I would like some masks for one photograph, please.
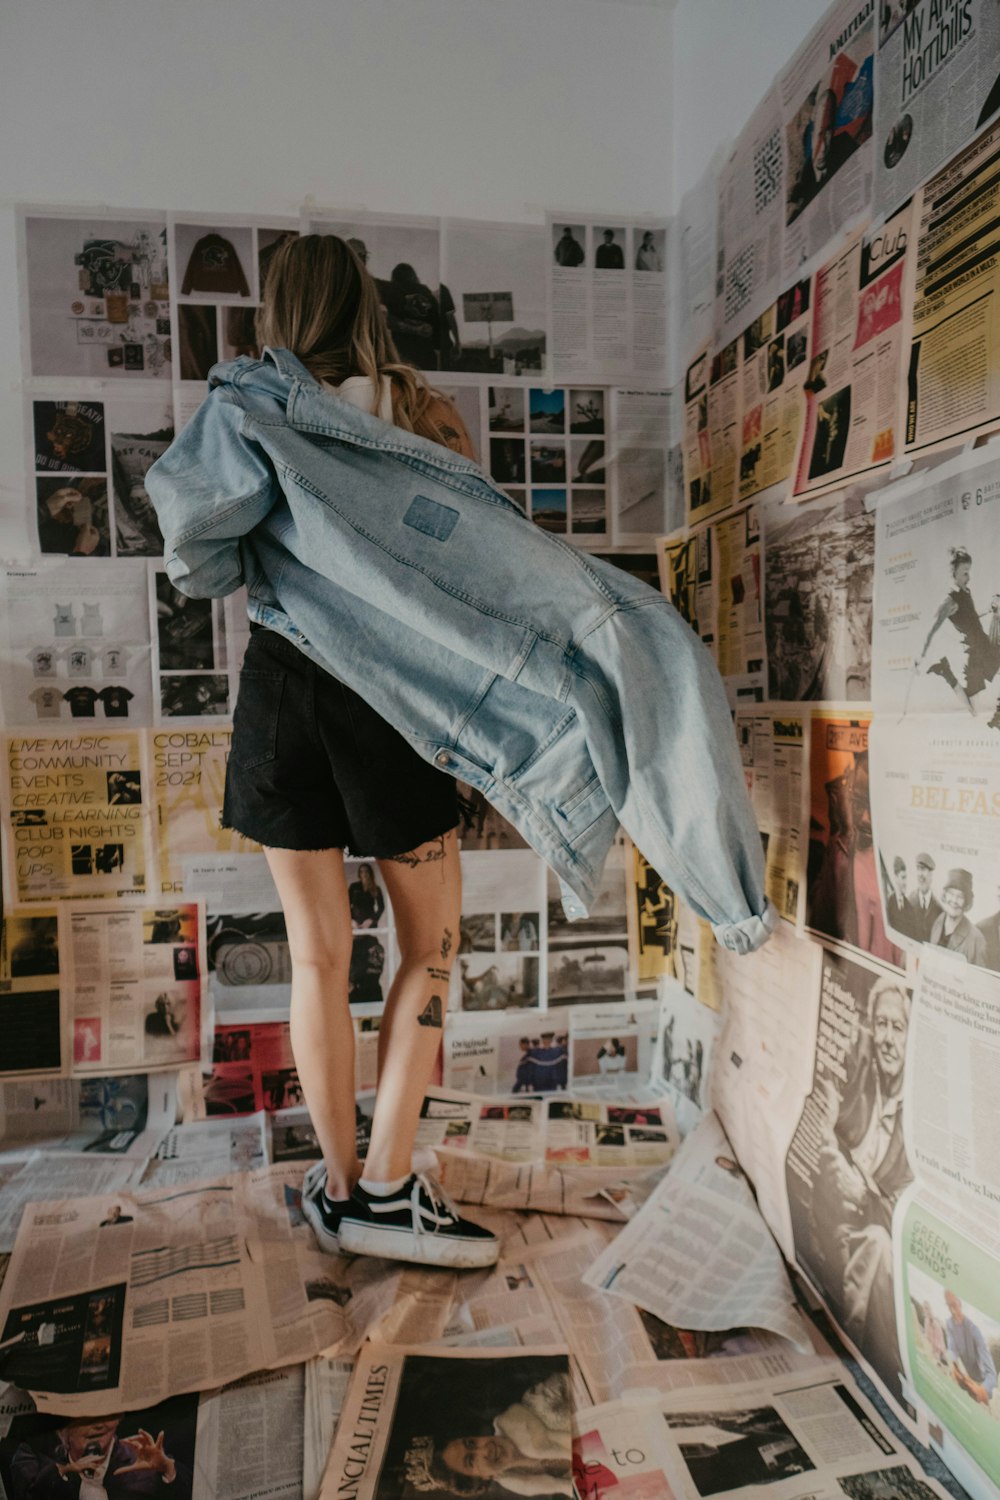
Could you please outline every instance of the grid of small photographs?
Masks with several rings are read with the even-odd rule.
[[[500,912],[470,912],[461,916],[457,967],[461,992],[461,1010],[472,1012],[494,1010],[536,1008],[539,1003],[539,969],[540,913],[536,911],[504,911]]]
[[[556,387],[548,390],[537,386],[495,385],[488,391],[489,473],[543,530],[584,540],[589,537],[607,538],[608,514],[606,478],[607,391],[599,387]]]
[[[228,653],[221,600],[190,598],[176,589],[164,571],[150,566],[149,577],[151,617],[155,624],[153,657],[157,723],[166,720],[182,722],[229,715],[231,708],[231,689],[228,667]]]
[[[162,556],[163,544],[155,513],[145,487],[146,472],[169,445],[175,435],[170,394],[149,392],[133,395],[29,400],[27,418],[34,473],[31,480],[38,549],[44,555],[83,558]]]
[[[563,909],[558,882],[550,870],[547,874],[548,888],[547,930],[548,934],[547,981],[549,1008],[580,1004],[603,1004],[627,999],[630,990],[628,948],[627,893],[623,850],[617,846],[610,853],[588,915],[585,919],[569,922]]]
[[[182,382],[205,382],[213,364],[256,352],[255,317],[270,260],[281,244],[299,232],[289,223],[256,224],[244,218],[225,217],[190,219],[173,216],[170,225],[172,262],[178,270],[175,300],[177,334],[177,378]]]
[[[543,865],[532,850],[499,849],[489,854],[471,849],[462,838],[463,899],[455,967],[456,999],[462,1010],[471,1012],[533,1008],[544,1005],[544,992],[541,988],[540,955],[545,946]]]

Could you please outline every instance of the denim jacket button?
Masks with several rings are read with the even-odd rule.
[[[436,764],[442,767],[447,767],[450,763],[450,758],[447,752],[442,750],[435,757]]]

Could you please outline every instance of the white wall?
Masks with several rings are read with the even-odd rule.
[[[680,0],[673,18],[674,65],[672,109],[672,158],[676,205],[683,193],[697,182],[719,144],[737,135],[772,80],[828,8],[831,0]]]
[[[545,210],[587,207],[666,213],[670,206],[670,8],[613,0],[7,0],[0,41],[0,343],[6,368],[0,387],[0,502],[8,519],[23,511],[20,376],[13,202],[295,213],[309,194],[322,204],[368,210],[538,220]],[[0,525],[0,552],[14,545],[13,533]]]

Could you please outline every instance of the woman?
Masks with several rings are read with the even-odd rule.
[[[627,1066],[626,1051],[619,1038],[609,1038],[597,1051],[597,1063],[599,1072],[603,1074],[623,1072]]]
[[[493,1419],[493,1434],[457,1437],[441,1444],[430,1437],[414,1438],[405,1456],[407,1482],[416,1492],[458,1495],[531,1496],[574,1495],[571,1473],[571,1401],[568,1375],[556,1371]]]
[[[348,885],[348,896],[352,919],[355,926],[366,928],[377,926],[384,910],[384,898],[382,892],[375,879],[373,868],[370,863],[362,862],[358,867],[358,878]]]
[[[934,636],[945,622],[949,620],[959,639],[951,651],[925,669],[928,675],[938,675],[945,680],[971,715],[976,717],[972,700],[995,678],[1000,665],[1000,645],[994,644],[984,628],[970,593],[971,553],[963,547],[951,547],[948,553],[953,585],[939,605],[916,664],[917,670],[922,667]],[[991,727],[1000,728],[1000,708],[991,719]]]
[[[934,922],[929,941],[933,944],[962,954],[971,963],[978,966],[986,966],[986,938],[965,914],[973,904],[973,888],[971,872],[961,867],[948,871],[940,898],[942,910]]]
[[[285,636],[252,622],[235,713],[222,822],[263,846],[284,911],[292,966],[290,1029],[296,1068],[324,1158],[304,1180],[302,1206],[322,1248],[454,1267],[491,1265],[499,1254],[496,1236],[459,1216],[428,1177],[411,1173],[411,1156],[423,1096],[439,1049],[461,904],[455,781],[429,764],[352,690],[326,672]],[[310,235],[287,241],[274,251],[257,320],[258,343],[291,351],[340,400],[471,457],[470,441],[454,408],[398,357],[388,333],[375,284],[352,249],[338,237]],[[363,1176],[356,1152],[353,1023],[348,1004],[352,956],[352,900],[344,870],[344,850],[373,857],[393,908],[401,961],[385,1001],[378,1051],[378,1089]],[[377,888],[369,865],[361,867],[353,904],[375,914]]]

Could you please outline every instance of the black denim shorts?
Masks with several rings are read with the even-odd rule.
[[[253,627],[241,672],[230,754],[227,764],[222,824],[268,847],[301,850],[344,848],[352,854],[383,857],[404,853],[458,826],[456,781],[421,758],[406,740],[351,689],[321,668],[277,632]]]

